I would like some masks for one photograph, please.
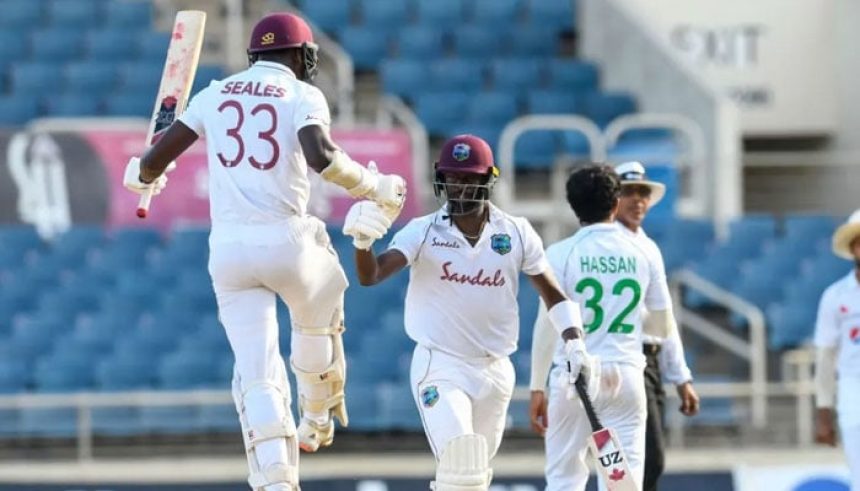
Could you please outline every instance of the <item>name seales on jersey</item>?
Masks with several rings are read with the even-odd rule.
[[[267,235],[283,234],[283,223],[295,216],[303,216],[307,211],[310,188],[307,165],[298,140],[297,131],[308,125],[322,125],[327,131],[330,124],[330,114],[326,100],[318,88],[297,79],[290,69],[278,63],[259,61],[249,68],[220,81],[214,81],[192,99],[187,110],[178,119],[200,136],[205,137],[208,157],[210,209],[212,224],[212,241],[227,240],[236,234],[265,241]],[[253,227],[252,234],[241,234],[249,228]]]

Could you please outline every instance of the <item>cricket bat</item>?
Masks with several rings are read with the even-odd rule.
[[[574,385],[585,410],[593,432],[589,440],[589,448],[596,461],[595,466],[602,476],[608,491],[640,491],[640,485],[636,483],[634,477],[630,471],[623,449],[614,431],[610,428],[605,428],[599,420],[589,397],[583,376],[580,374]]]
[[[184,110],[189,98],[202,47],[206,17],[206,13],[201,11],[186,10],[177,12],[172,31],[158,92],[146,138],[146,145],[151,146],[160,138],[163,133]],[[153,189],[151,185],[148,190],[141,195],[136,213],[139,218],[146,218],[152,198]]]

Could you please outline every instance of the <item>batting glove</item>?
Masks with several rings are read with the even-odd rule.
[[[383,237],[391,226],[392,222],[378,204],[372,201],[361,201],[354,204],[349,210],[346,216],[343,231],[344,234],[354,237],[353,244],[356,249],[369,249],[374,241]]]
[[[163,174],[150,183],[145,183],[140,180],[140,158],[136,157],[131,157],[125,169],[123,180],[123,185],[129,190],[138,194],[144,194],[151,187],[153,187],[153,195],[157,195],[166,187],[167,179],[166,173],[176,168],[176,163],[171,163],[165,170]]]
[[[377,165],[374,161],[370,161],[367,167],[370,172],[377,176],[378,180],[374,190],[371,192],[369,197],[379,205],[388,219],[392,222],[398,217],[405,202],[406,190],[406,185],[405,181],[401,176],[394,174],[379,174]]]
[[[596,398],[600,383],[600,375],[601,365],[598,357],[589,355],[586,350],[584,341],[580,338],[576,338],[565,341],[564,347],[567,369],[565,374],[567,385],[567,398],[572,399],[577,396],[574,385],[578,377],[581,375],[585,381],[589,394],[592,399]]]

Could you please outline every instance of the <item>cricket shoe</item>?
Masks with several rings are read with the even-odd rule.
[[[324,424],[319,424],[312,420],[303,417],[297,429],[300,449],[305,452],[312,453],[323,447],[327,447],[332,444],[334,436],[334,422],[331,420]]]

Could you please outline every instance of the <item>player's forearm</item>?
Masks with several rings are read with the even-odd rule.
[[[160,176],[170,164],[174,161],[197,140],[198,135],[180,121],[176,121],[166,130],[161,138],[151,147],[145,153],[141,159],[140,170],[140,181],[145,182],[151,182]]]
[[[371,249],[355,249],[355,257],[357,274],[360,284],[364,286],[368,286],[376,284],[379,282],[378,273],[379,270],[376,256]]]
[[[534,330],[531,353],[531,365],[530,388],[533,391],[541,391],[545,390],[547,379],[552,363],[552,356],[556,341],[555,333],[551,323],[547,315],[547,309],[542,302],[539,307],[538,315],[534,325]]]

